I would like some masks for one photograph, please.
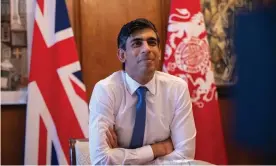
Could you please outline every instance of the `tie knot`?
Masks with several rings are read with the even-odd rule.
[[[145,97],[145,95],[148,89],[146,88],[148,87],[140,86],[136,91],[137,95],[140,97]]]

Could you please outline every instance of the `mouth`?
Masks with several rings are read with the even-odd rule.
[[[143,59],[138,61],[140,62],[138,63],[143,62],[154,62],[154,59]]]

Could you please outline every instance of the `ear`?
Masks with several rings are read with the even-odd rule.
[[[124,50],[120,48],[117,50],[117,56],[119,60],[123,63],[126,61],[126,55],[125,50]]]

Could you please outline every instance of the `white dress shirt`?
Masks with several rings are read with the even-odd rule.
[[[145,85],[148,89],[146,96],[146,120],[143,147],[135,149],[128,149],[130,143],[135,122],[137,96],[135,92],[137,88],[141,85],[134,80],[124,71],[119,71],[100,81],[95,85],[89,105],[90,112],[89,129],[89,138],[90,158],[92,164],[147,164],[145,163],[157,164],[164,160],[193,159],[195,154],[195,140],[196,132],[191,102],[188,89],[187,83],[180,78],[162,72],[156,71],[152,80]],[[154,155],[150,145],[164,140],[171,137],[175,149],[171,154],[158,158],[154,160]],[[106,133],[109,127],[115,126],[115,131],[118,137],[118,144],[120,148],[110,149],[106,141],[107,138]]]

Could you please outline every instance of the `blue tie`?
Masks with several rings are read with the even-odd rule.
[[[131,141],[130,146],[129,148],[132,149],[138,148],[143,146],[144,134],[145,129],[146,111],[146,104],[145,97],[147,90],[147,88],[145,87],[139,87],[136,91],[137,97],[138,95],[138,100],[136,106],[136,114],[135,123],[134,127]]]

